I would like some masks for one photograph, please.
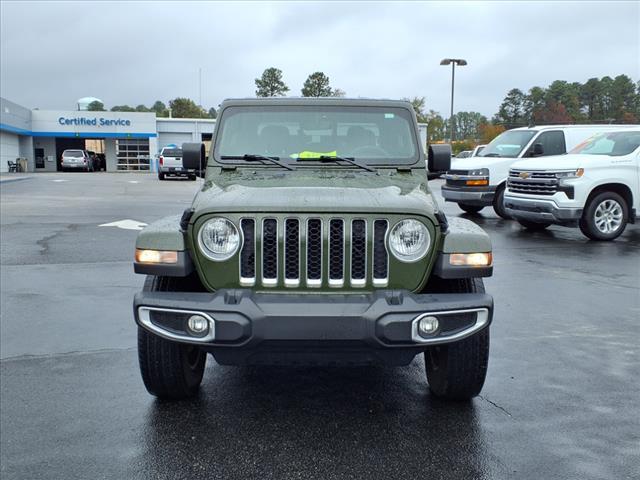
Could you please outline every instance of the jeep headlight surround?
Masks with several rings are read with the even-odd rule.
[[[214,217],[206,221],[200,229],[198,235],[198,243],[201,251],[205,256],[211,260],[219,262],[227,260],[233,256],[240,249],[241,239],[238,229],[233,222],[223,217]]]
[[[415,262],[423,258],[428,252],[431,242],[431,238],[428,229],[424,223],[415,219],[402,219],[394,225],[389,234],[388,241],[389,249],[395,258],[403,262]]]

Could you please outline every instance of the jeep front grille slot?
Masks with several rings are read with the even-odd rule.
[[[251,287],[259,284],[261,287],[294,289],[299,288],[319,289],[366,288],[384,288],[390,285],[390,255],[386,243],[390,225],[389,220],[381,218],[375,219],[354,218],[349,216],[324,218],[302,215],[276,218],[268,215],[249,218],[242,218],[239,223],[243,241],[239,256],[240,287]]]
[[[285,262],[285,285],[293,287],[298,286],[300,281],[300,236],[299,219],[287,219],[285,222],[285,235],[284,246],[285,250],[284,254]]]
[[[251,219],[241,219],[241,226],[242,234],[244,240],[240,256],[240,282],[241,286],[251,286],[255,284],[255,220]]]
[[[262,283],[266,286],[272,286],[277,284],[278,278],[278,243],[277,220],[271,218],[263,219],[262,252]]]
[[[345,241],[344,230],[344,219],[331,219],[329,226],[329,285],[333,287],[341,287],[344,283],[344,245]]]
[[[366,265],[367,261],[366,254],[366,248],[367,244],[366,237],[366,221],[361,219],[352,220],[351,239],[351,285],[358,287],[364,286],[366,282]]]
[[[385,239],[388,226],[388,222],[385,220],[375,220],[374,225],[373,258],[373,280],[374,286],[386,286],[388,283],[388,252],[387,252]]]
[[[313,287],[320,287],[322,283],[322,220],[315,218],[310,218],[307,223],[307,256],[306,260],[307,266],[307,285]]]

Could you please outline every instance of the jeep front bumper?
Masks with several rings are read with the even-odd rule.
[[[142,327],[159,336],[181,343],[197,344],[213,354],[220,364],[284,363],[348,364],[379,363],[400,365],[409,363],[415,355],[431,345],[450,343],[461,340],[487,327],[492,320],[493,300],[490,295],[478,293],[460,294],[415,294],[407,291],[381,290],[366,294],[304,294],[282,294],[258,293],[250,290],[239,289],[235,290],[220,290],[214,293],[140,292],[134,297],[134,311],[136,322]],[[205,316],[211,325],[206,335],[195,336],[188,332],[187,320],[192,315]],[[419,333],[418,322],[427,315],[438,318],[439,328],[433,335],[424,336]]]

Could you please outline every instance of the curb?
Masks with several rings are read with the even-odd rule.
[[[0,184],[2,184],[20,181],[25,180],[32,178],[33,177],[20,177],[16,178],[0,178]]]

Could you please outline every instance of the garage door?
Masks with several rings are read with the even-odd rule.
[[[191,133],[187,132],[174,132],[170,133],[160,133],[158,140],[158,149],[159,151],[164,147],[170,144],[174,144],[180,146],[186,142],[193,142],[193,137]]]
[[[11,133],[2,131],[0,134],[0,172],[8,172],[8,161],[15,162],[17,157],[19,157],[19,136]]]

